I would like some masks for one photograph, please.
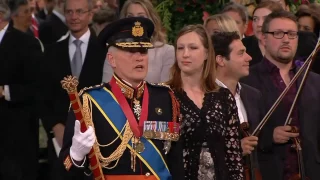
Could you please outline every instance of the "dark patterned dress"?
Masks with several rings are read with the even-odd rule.
[[[183,151],[185,174],[185,180],[240,180],[244,179],[243,173],[242,156],[239,132],[239,121],[235,99],[228,89],[220,88],[218,92],[206,93],[204,99],[202,108],[200,109],[196,106],[192,100],[188,97],[186,93],[175,92],[176,95],[180,103],[182,116],[181,136],[184,146]]]

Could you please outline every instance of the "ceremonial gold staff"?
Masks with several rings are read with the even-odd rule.
[[[75,115],[76,119],[80,121],[81,125],[81,132],[85,132],[87,130],[87,126],[84,120],[84,118],[82,109],[82,105],[77,91],[78,81],[76,77],[68,76],[61,81],[62,87],[64,89],[68,92],[69,97],[72,108]],[[98,159],[95,151],[93,147],[89,153],[90,167],[93,174],[95,180],[105,180],[99,159]]]

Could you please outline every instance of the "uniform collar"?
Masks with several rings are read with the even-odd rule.
[[[131,84],[124,80],[120,78],[115,74],[112,76],[115,78],[116,82],[120,88],[122,92],[125,96],[126,98],[130,99],[137,98],[135,99],[140,99],[143,93],[145,84],[145,81],[141,81],[141,83],[135,88],[133,88]]]

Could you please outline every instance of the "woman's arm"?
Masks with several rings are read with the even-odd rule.
[[[240,124],[235,99],[231,93],[230,92],[227,96],[227,104],[229,105],[228,110],[228,116],[226,132],[225,139],[225,150],[226,158],[225,156],[226,164],[226,165],[228,169],[229,177],[228,179],[233,180],[243,180],[244,178],[244,172],[242,158],[242,152],[240,142],[240,130],[239,132]]]

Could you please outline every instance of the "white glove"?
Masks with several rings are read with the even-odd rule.
[[[89,152],[94,144],[96,137],[93,129],[90,125],[89,128],[83,133],[81,132],[80,127],[80,121],[78,120],[75,121],[74,131],[74,135],[72,139],[72,145],[70,149],[70,155],[73,160],[78,161],[82,161]]]

